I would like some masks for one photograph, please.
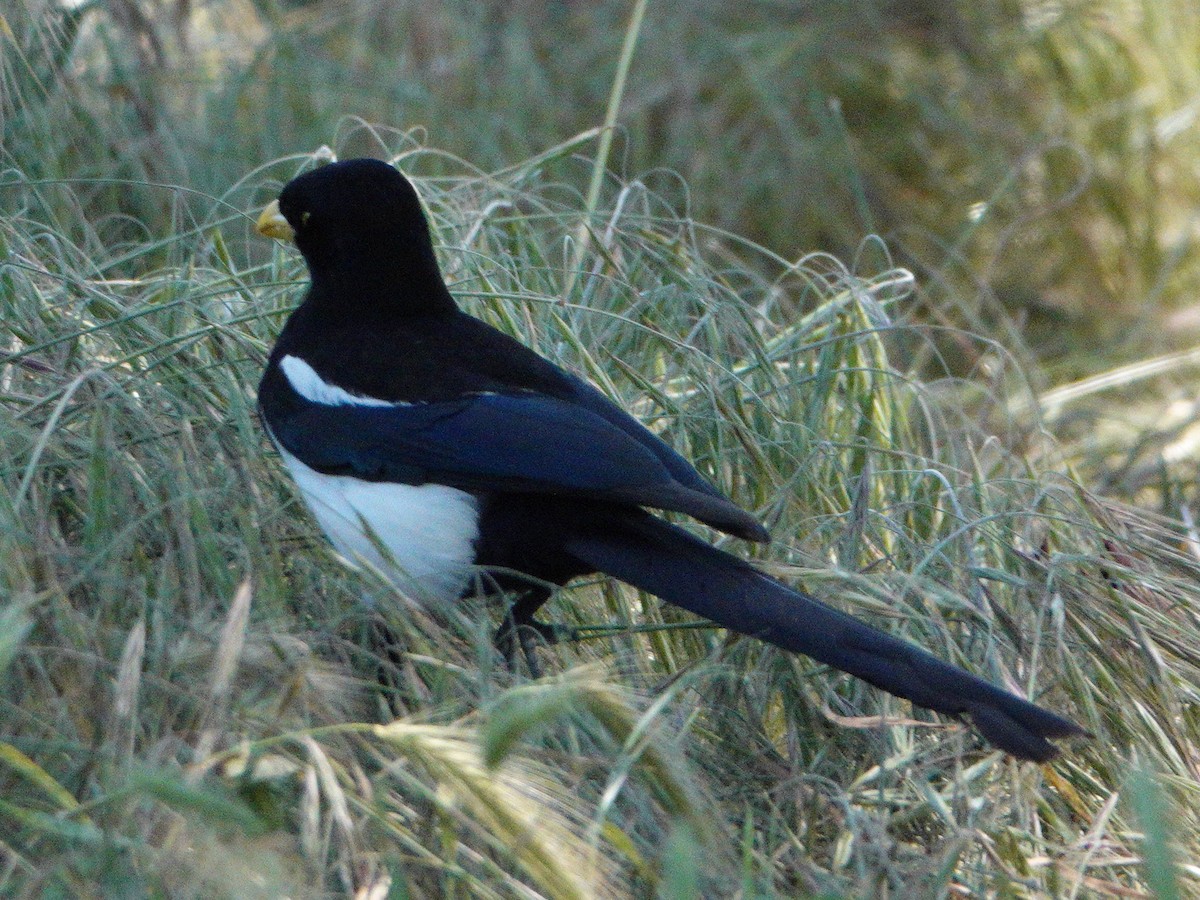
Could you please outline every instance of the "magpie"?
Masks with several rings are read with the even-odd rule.
[[[746,541],[768,542],[766,529],[701,476],[684,458],[590,384],[458,308],[442,277],[418,194],[405,176],[384,161],[355,159],[325,165],[292,179],[259,217],[256,229],[265,236],[293,241],[307,264],[312,284],[281,332],[262,377],[257,400],[261,419],[319,525],[340,553],[378,568],[418,603],[450,603],[480,586],[478,572],[512,599],[508,620],[514,629],[552,631],[533,618],[557,587],[585,574],[604,573],[734,631],[810,657],[935,712],[970,719],[988,741],[1020,760],[1048,761],[1058,752],[1048,740],[1086,734],[1078,725],[820,602],[658,516],[654,511],[679,513]]]

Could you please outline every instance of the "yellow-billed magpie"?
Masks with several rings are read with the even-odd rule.
[[[441,275],[418,196],[406,177],[384,161],[357,159],[327,165],[293,179],[258,219],[260,233],[294,241],[310,269],[311,288],[280,334],[259,388],[260,415],[318,522],[341,554],[377,565],[417,600],[452,602],[471,588],[479,571],[490,571],[489,582],[517,597],[509,616],[516,627],[536,625],[532,617],[556,585],[600,571],[733,630],[814,658],[921,706],[952,716],[968,716],[988,740],[1016,757],[1045,762],[1058,752],[1048,739],[1084,734],[1079,726],[799,592],[646,510],[674,511],[751,542],[770,539],[762,525],[709,484],[686,460],[594,388],[506,335],[459,310]]]

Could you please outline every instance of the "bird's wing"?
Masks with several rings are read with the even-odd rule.
[[[722,493],[702,476],[692,464],[635,418],[586,381],[564,370],[565,381],[572,393],[572,400],[602,418],[651,451],[676,480],[688,488],[726,499]],[[765,532],[761,539],[766,540]]]
[[[533,492],[585,498],[682,512],[732,534],[758,537],[762,526],[732,502],[682,484],[651,449],[596,413],[569,402],[541,394],[477,394],[448,402],[385,405],[325,404],[304,400],[287,414],[268,424],[277,442],[307,465],[324,473],[411,484],[440,483],[467,490]]]

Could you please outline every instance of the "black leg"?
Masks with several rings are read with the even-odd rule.
[[[398,704],[399,687],[397,681],[397,676],[404,664],[404,659],[397,636],[384,617],[376,613],[372,614],[368,625],[370,648],[376,658],[376,679],[384,702],[393,716],[401,715],[403,711]]]
[[[542,586],[527,589],[509,608],[502,623],[495,636],[495,644],[504,656],[510,669],[515,669],[518,644],[532,678],[540,678],[543,674],[536,656],[536,650],[539,643],[550,645],[576,638],[575,628],[538,622],[532,616],[551,597],[551,588]]]

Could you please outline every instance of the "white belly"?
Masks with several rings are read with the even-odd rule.
[[[479,534],[478,500],[473,495],[448,486],[431,484],[416,486],[377,482],[317,472],[280,447],[281,455],[321,527],[339,552],[349,560],[364,563],[386,575],[407,597],[424,602],[449,602],[458,598],[469,585],[474,557],[474,546]]]

